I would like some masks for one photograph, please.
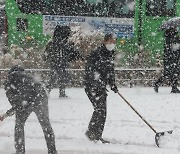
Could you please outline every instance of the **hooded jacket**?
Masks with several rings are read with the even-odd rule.
[[[9,112],[9,113],[14,110],[16,111],[20,110],[24,110],[28,108],[29,106],[34,107],[39,104],[38,103],[36,100],[42,97],[46,96],[46,94],[45,90],[41,84],[42,83],[36,82],[34,78],[29,75],[25,74],[24,70],[21,66],[15,65],[17,66],[12,67],[9,72],[6,80],[4,83],[4,88],[6,92],[6,96],[7,96],[9,101],[12,106],[12,107]]]
[[[69,35],[70,37],[70,32],[71,32],[69,27],[67,26],[57,26],[55,29],[52,41],[49,42],[46,47],[45,51],[46,59],[49,61],[51,68],[56,70],[63,69],[67,68],[69,62],[70,62],[77,59],[82,58],[79,52],[79,51],[76,50],[73,43],[69,43],[68,41]]]
[[[95,90],[106,90],[106,86],[109,85],[111,87],[115,86],[115,79],[114,62],[114,51],[108,51],[103,43],[102,45],[98,47],[93,51],[90,54],[87,59],[87,63],[85,69],[85,87],[86,89]]]
[[[178,36],[178,32],[174,30],[170,30],[172,29],[165,31],[164,37],[165,36],[164,53],[164,70],[169,74],[179,73],[180,57],[180,49],[179,44],[180,46],[180,40]]]

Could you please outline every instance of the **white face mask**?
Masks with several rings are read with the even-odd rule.
[[[107,44],[105,45],[107,49],[107,50],[111,51],[115,48],[116,44],[112,43],[111,44]]]

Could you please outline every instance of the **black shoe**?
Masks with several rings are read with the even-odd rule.
[[[99,141],[100,141],[104,144],[109,144],[111,142],[106,140],[105,140],[101,137],[100,136]]]
[[[90,141],[94,141],[95,143],[99,141],[100,141],[104,144],[107,144],[111,142],[106,140],[105,141],[102,137],[98,137],[93,133],[89,131],[85,131],[87,132],[85,134]]]
[[[159,86],[155,84],[154,86],[154,90],[157,94],[158,92],[158,90]]]
[[[48,154],[58,154],[58,152],[56,151],[51,151],[53,152],[49,151]]]
[[[68,97],[66,94],[59,94],[60,99],[62,97],[66,97],[64,98]]]
[[[180,90],[177,88],[172,88],[171,93],[180,93]]]
[[[91,141],[95,141],[96,139],[96,138],[95,134],[89,131],[88,132],[87,130],[85,134],[87,138]]]

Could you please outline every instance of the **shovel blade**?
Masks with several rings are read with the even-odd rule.
[[[168,134],[172,134],[173,130],[168,130],[170,131],[160,132],[156,133],[155,138],[155,142],[158,147],[160,147],[159,142],[159,141],[161,137],[162,136],[163,136],[168,133]]]

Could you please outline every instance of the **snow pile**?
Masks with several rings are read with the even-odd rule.
[[[180,132],[176,131],[172,131],[174,132],[171,134],[167,132],[164,133],[164,135],[160,136],[159,141],[159,147],[162,148],[177,148],[179,147],[180,149],[180,141],[179,143],[180,139]]]

